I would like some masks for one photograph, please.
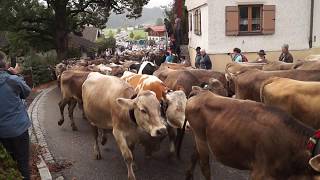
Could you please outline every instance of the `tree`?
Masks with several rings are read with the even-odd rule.
[[[134,36],[134,40],[138,40],[142,39],[142,36],[138,34]]]
[[[155,25],[160,26],[164,24],[163,19],[162,18],[158,18],[156,21]]]
[[[119,27],[117,30],[117,34],[118,34],[122,31],[121,30]]]
[[[109,30],[108,37],[114,37],[114,34],[112,30]]]
[[[37,0],[12,0],[8,1],[0,1],[0,30],[23,34],[20,36],[32,46],[36,44],[32,42],[45,42],[57,51],[58,59],[64,59],[66,56],[68,45],[68,34],[72,32],[81,36],[81,32],[85,25],[92,25],[99,28],[104,28],[111,11],[120,14],[127,12],[127,18],[137,18],[141,16],[143,6],[147,4],[150,0],[80,0],[76,1],[72,0],[45,0],[41,1]]]
[[[129,36],[132,40],[134,38],[134,34],[132,30],[129,35]]]

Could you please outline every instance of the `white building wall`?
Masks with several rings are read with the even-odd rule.
[[[314,13],[314,21],[313,38],[313,47],[320,47],[320,0],[315,0]]]
[[[196,47],[200,46],[201,48],[208,49],[209,41],[209,34],[210,32],[208,31],[209,27],[209,23],[208,18],[209,20],[208,4],[204,3],[205,4],[198,4],[195,6],[190,6],[192,7],[200,7],[201,15],[201,34],[200,36],[195,34],[194,31],[194,8],[193,9],[188,12],[190,13],[191,11],[192,15],[192,31],[189,31],[189,46],[196,48]]]
[[[301,50],[309,48],[308,39],[309,41],[310,15],[310,7],[311,3],[310,1],[292,0],[288,3],[289,0],[256,0],[252,1],[244,0],[210,0],[206,6],[201,7],[202,19],[202,36],[198,36],[191,32],[189,34],[190,41],[189,46],[193,48],[198,46],[205,47],[209,54],[217,54],[230,52],[234,47],[238,47],[245,52],[256,52],[260,49],[263,49],[267,51],[279,51],[283,43],[288,43],[291,50]],[[241,36],[225,36],[225,6],[236,6],[242,4],[252,4],[276,5],[276,21],[275,34],[271,35]],[[191,0],[187,0],[186,3],[188,10],[192,9],[196,7],[198,1]],[[320,41],[320,35],[319,37],[319,43]]]

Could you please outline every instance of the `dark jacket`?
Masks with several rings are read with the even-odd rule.
[[[196,54],[195,61],[195,66],[196,68],[200,68],[200,61],[202,58],[201,54],[199,53],[200,54]]]
[[[205,69],[209,70],[212,69],[212,64],[210,58],[206,53],[205,55],[201,57],[200,64],[200,69]]]
[[[25,83],[21,77],[14,75],[12,75],[5,71],[0,70],[0,75],[0,132],[0,138],[10,138],[19,136],[25,132],[30,127],[31,123],[28,116],[26,108],[22,100],[28,97],[31,91],[30,87]]]
[[[285,62],[288,63],[293,63],[293,55],[292,57],[291,53],[287,52],[289,53],[281,53],[280,58],[279,56],[279,61]]]

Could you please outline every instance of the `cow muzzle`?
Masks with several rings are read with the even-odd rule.
[[[167,133],[168,133],[166,128],[164,127],[160,128],[157,128],[152,131],[151,136],[154,137],[162,137],[167,135]]]

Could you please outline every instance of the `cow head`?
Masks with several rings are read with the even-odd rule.
[[[168,120],[168,124],[173,127],[176,128],[182,128],[185,120],[185,111],[187,99],[185,93],[182,91],[173,91],[175,92],[170,92],[166,94],[164,102],[165,105],[166,103],[166,116]],[[188,128],[188,123],[187,126]]]
[[[218,80],[214,78],[213,78],[209,79],[209,80],[208,84],[203,87],[205,88],[203,89],[208,90],[216,94],[223,96],[228,96],[228,94],[227,90],[222,83]]]
[[[165,136],[167,133],[166,127],[160,113],[160,104],[156,97],[155,93],[151,91],[143,91],[139,93],[139,94],[136,98],[132,99],[119,98],[118,97],[117,102],[120,106],[124,106],[130,110],[133,110],[137,125],[148,133],[153,137]]]

